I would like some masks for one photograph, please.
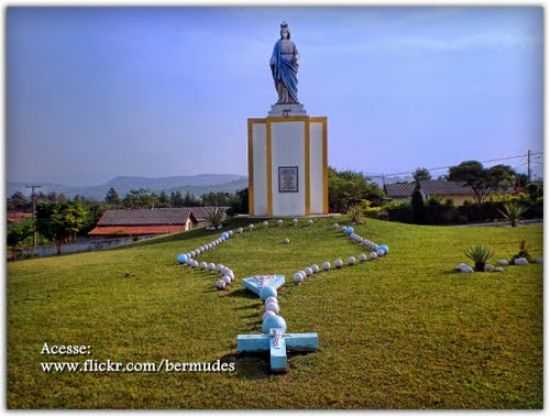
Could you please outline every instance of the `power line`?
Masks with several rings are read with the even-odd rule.
[[[482,164],[486,163],[490,163],[511,160],[523,158],[530,156],[538,156],[543,155],[543,152],[531,152],[527,154],[518,155],[500,158],[480,161]],[[414,170],[407,171],[385,174],[366,175],[370,178],[382,178],[384,179],[388,177],[399,176],[413,174],[416,171]],[[440,167],[426,168],[427,171],[431,172],[433,171],[446,170],[457,165],[452,165],[450,166],[444,166]]]

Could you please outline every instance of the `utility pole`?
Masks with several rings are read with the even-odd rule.
[[[532,182],[531,181],[531,152],[532,151],[528,150],[527,157],[528,175],[528,183]]]
[[[35,250],[37,237],[36,216],[36,198],[35,189],[41,188],[43,186],[39,185],[27,185],[26,188],[30,188],[31,190],[32,208],[32,212],[33,234],[33,256]]]

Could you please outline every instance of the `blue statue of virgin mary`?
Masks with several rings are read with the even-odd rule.
[[[277,104],[298,104],[297,87],[298,82],[297,78],[298,66],[298,52],[294,43],[290,39],[290,34],[287,23],[283,21],[280,32],[281,38],[276,42],[270,62],[273,78],[278,95],[278,100]]]

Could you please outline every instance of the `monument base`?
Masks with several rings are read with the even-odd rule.
[[[328,214],[328,180],[327,117],[295,116],[270,116],[266,118],[254,118],[248,120],[249,198],[249,214],[253,216],[266,217],[296,217]]]
[[[303,116],[308,115],[303,105],[299,103],[294,104],[273,104],[270,111],[268,112],[268,116],[288,116],[299,115]]]

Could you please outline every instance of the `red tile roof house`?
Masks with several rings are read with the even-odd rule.
[[[87,234],[91,237],[97,237],[106,238],[135,236],[140,237],[183,232],[195,227],[200,222],[195,213],[196,208],[159,208],[155,209],[115,209],[105,211],[98,222],[95,228]],[[197,215],[204,215],[202,210],[197,211]]]

